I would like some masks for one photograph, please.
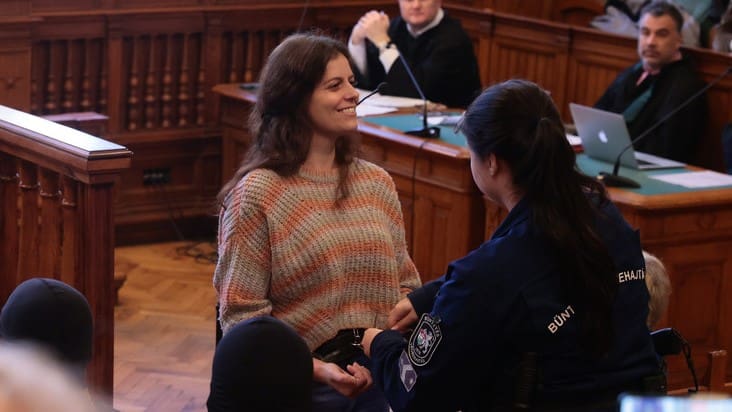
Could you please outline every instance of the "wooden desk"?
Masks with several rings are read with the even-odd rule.
[[[410,253],[424,282],[443,275],[449,262],[464,255],[479,245],[484,238],[485,212],[481,194],[473,182],[469,165],[468,149],[438,140],[430,140],[409,136],[396,130],[361,120],[358,125],[362,136],[361,157],[383,167],[394,179],[402,205]],[[214,91],[222,96],[220,120],[223,127],[222,140],[222,178],[224,182],[232,176],[252,138],[246,129],[247,117],[252,104],[256,99],[256,93],[239,88],[237,84],[222,84],[214,87]]]

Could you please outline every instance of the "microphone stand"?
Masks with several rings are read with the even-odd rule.
[[[641,188],[640,184],[632,179],[625,177],[619,175],[619,170],[621,158],[623,154],[637,143],[647,136],[659,126],[665,122],[679,111],[720,81],[732,71],[732,65],[725,70],[725,71],[694,94],[673,110],[665,115],[655,123],[632,140],[630,144],[623,148],[615,160],[612,173],[600,172],[596,178],[609,187],[622,187]]]
[[[362,98],[357,102],[356,106],[360,105],[361,103],[372,96],[377,93],[382,93],[386,90],[388,85],[387,82],[381,82],[375,89]]]
[[[440,138],[440,128],[436,126],[428,127],[427,100],[413,73],[402,54],[398,53],[399,58],[412,83],[423,101],[423,110],[422,121],[423,125],[422,129],[413,130],[405,132],[406,134],[425,138]]]

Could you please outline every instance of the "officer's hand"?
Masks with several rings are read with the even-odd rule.
[[[314,373],[314,380],[323,383],[327,384],[335,389],[341,394],[350,398],[354,398],[369,388],[373,382],[370,372],[365,368],[355,363],[348,366],[348,372],[340,368],[337,364],[324,362],[317,359],[313,359]]]
[[[407,332],[416,322],[418,318],[410,300],[407,298],[402,298],[390,312],[388,318],[388,326],[393,330],[397,330],[403,333]]]

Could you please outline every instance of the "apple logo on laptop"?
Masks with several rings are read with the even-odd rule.
[[[603,129],[598,132],[598,137],[601,142],[606,144],[608,141],[608,139],[606,134]]]

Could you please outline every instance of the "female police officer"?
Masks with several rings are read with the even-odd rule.
[[[549,95],[530,81],[512,80],[487,88],[468,109],[459,128],[467,138],[474,181],[486,196],[509,211],[507,216],[489,240],[468,255],[451,263],[445,275],[415,291],[399,302],[390,315],[391,330],[367,329],[362,343],[372,360],[371,371],[375,381],[382,386],[394,410],[447,411],[503,410],[528,403],[539,409],[613,410],[618,393],[643,389],[644,378],[660,373],[646,323],[648,293],[644,283],[644,262],[638,233],[631,228],[609,200],[601,184],[577,171],[574,153],[567,141],[559,115]],[[400,333],[418,320],[408,341]]]

